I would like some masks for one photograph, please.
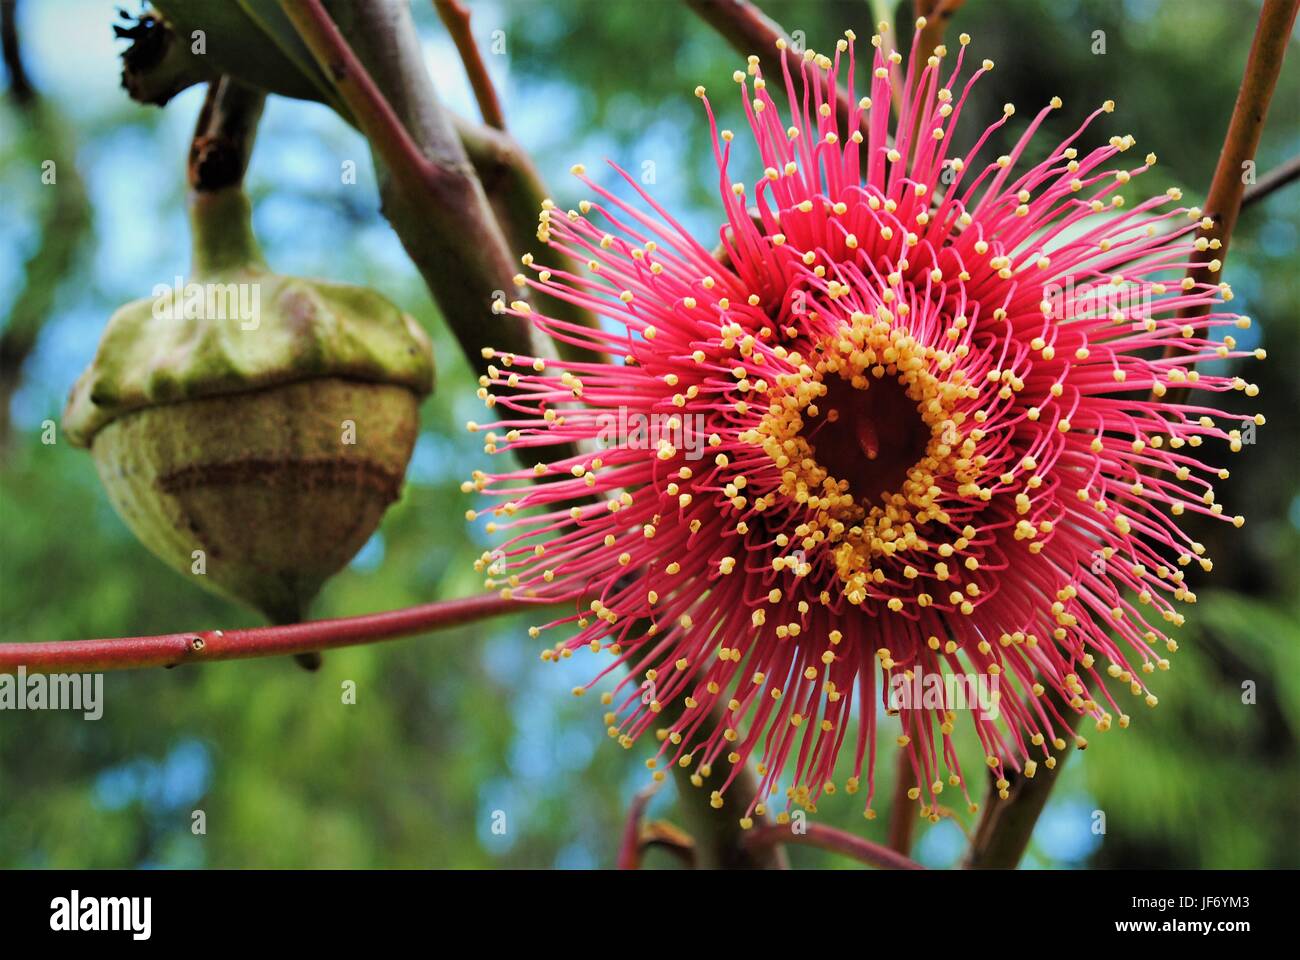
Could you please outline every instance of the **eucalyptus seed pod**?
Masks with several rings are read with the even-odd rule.
[[[398,496],[417,433],[419,401],[433,389],[433,349],[418,323],[377,292],[356,286],[277,275],[268,270],[253,239],[248,199],[237,187],[197,194],[192,201],[195,251],[191,277],[119,309],[109,321],[95,358],[73,387],[62,421],[71,441],[90,449],[111,503],[139,540],[169,565],[206,587],[257,608],[275,623],[300,621],[322,584],[350,560],[376,529],[386,509]]]

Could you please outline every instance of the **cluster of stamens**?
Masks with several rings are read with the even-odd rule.
[[[1257,393],[1253,384],[1192,369],[1200,359],[1260,357],[1224,330],[1250,321],[1220,309],[1231,288],[1187,277],[1192,258],[1218,246],[1198,208],[1158,209],[1181,199],[1177,190],[1128,206],[1117,190],[1155,163],[1106,168],[1135,144],[1124,135],[1086,152],[1075,145],[1083,129],[1031,165],[1022,156],[1032,133],[1062,101],[1053,97],[1009,153],[981,163],[978,148],[1016,113],[1010,105],[966,156],[947,156],[973,78],[957,86],[967,36],[945,81],[943,47],[922,63],[886,50],[884,24],[873,42],[870,97],[853,98],[854,36],[839,42],[833,57],[805,51],[798,74],[784,67],[791,122],[785,126],[755,56],[735,75],[764,168],[753,187],[727,177],[732,132],[718,129],[704,88],[696,88],[712,124],[727,217],[721,250],[709,252],[668,217],[634,179],[623,174],[657,218],[573,169],[595,196],[569,212],[545,203],[537,238],[588,269],[580,274],[525,259],[518,282],[614,320],[617,333],[537,314],[523,298],[503,308],[561,341],[594,352],[589,363],[493,354],[479,394],[502,421],[486,434],[485,450],[527,457],[531,448],[570,444],[570,455],[498,473],[477,472],[464,488],[495,499],[489,530],[509,537],[479,560],[489,587],[524,600],[573,603],[573,611],[531,631],[562,630],[542,658],[559,662],[583,647],[612,657],[596,677],[621,676],[604,700],[609,734],[629,749],[650,729],[659,741],[654,777],[676,764],[720,798],[752,756],[761,782],[743,824],[783,785],[789,810],[832,792],[851,717],[861,726],[845,790],[872,793],[877,703],[898,721],[924,814],[937,819],[945,782],[970,798],[952,739],[959,707],[892,703],[899,682],[960,673],[997,680],[996,697],[970,712],[986,762],[1004,796],[1013,771],[1030,777],[1075,735],[1072,713],[1090,716],[1099,730],[1130,723],[1115,697],[1124,691],[1155,706],[1144,676],[1168,667],[1180,602],[1195,602],[1182,568],[1212,566],[1204,548],[1174,523],[1187,511],[1223,517],[1212,483],[1228,473],[1190,455],[1208,438],[1240,451],[1261,416],[1232,427],[1217,409],[1175,398],[1174,390]],[[887,105],[901,83],[900,114],[892,129]],[[1115,109],[1108,100],[1084,124]],[[829,94],[849,77],[843,101]]]

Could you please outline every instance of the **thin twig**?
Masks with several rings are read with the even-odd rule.
[[[363,65],[319,0],[282,1],[282,8],[333,83],[367,138],[383,157],[395,175],[419,181],[435,175],[434,166],[427,160],[393,108]]]
[[[804,844],[844,855],[878,868],[914,870],[925,869],[913,860],[888,848],[850,833],[822,824],[804,823],[802,833],[797,832],[789,825],[772,825],[756,827],[745,835],[745,845],[756,848],[765,848],[784,843]]]
[[[1300,178],[1300,155],[1297,155],[1267,173],[1244,191],[1241,203],[1242,209],[1262,200],[1277,190]]]
[[[505,130],[505,122],[500,102],[470,28],[471,15],[467,7],[457,0],[434,0],[435,9],[456,45],[484,122],[494,129]]]
[[[223,76],[211,82],[197,121],[190,148],[187,167],[189,184],[196,192],[210,192],[242,185],[266,96],[265,92],[229,77]]]
[[[945,31],[954,14],[964,5],[965,0],[915,0],[914,6],[916,17],[925,17],[927,22],[918,39],[918,63],[924,64],[942,42]]]
[[[757,56],[765,76],[774,79],[782,76],[782,59],[789,70],[797,94],[802,95],[802,55],[796,51],[786,32],[749,0],[686,0],[687,5],[726,40],[740,54]],[[840,129],[847,131],[850,105],[846,92],[836,84],[830,94]],[[859,127],[865,135],[868,121],[864,116]],[[777,50],[778,39],[786,42],[785,50]]]
[[[706,776],[700,773],[698,785],[691,777],[697,767],[684,767],[672,762],[671,769],[678,792],[680,816],[688,833],[694,838],[694,864],[701,869],[784,869],[789,865],[780,845],[764,847],[746,845],[746,838],[749,834],[741,825],[742,818],[750,817],[756,830],[768,825],[767,815],[749,810],[749,805],[758,792],[758,782],[751,767],[747,764],[723,770],[721,763]],[[683,699],[666,703],[657,717],[657,726],[670,728],[677,722],[685,705]],[[702,726],[713,729],[720,721],[720,710],[716,705]],[[721,806],[714,807],[712,797],[715,791],[721,791]]]
[[[440,309],[471,363],[483,374],[488,369],[484,348],[526,356],[545,355],[547,350],[528,324],[491,309],[497,297],[512,295],[515,268],[513,256],[464,149],[431,84],[407,4],[373,0],[356,0],[345,8],[350,18],[348,41],[319,0],[280,0],[282,8],[340,95],[376,157],[384,213],[434,295]]]
[[[0,673],[13,673],[21,666],[31,673],[94,672],[285,655],[359,645],[435,631],[539,606],[525,601],[503,599],[495,593],[352,617],[247,629],[199,631],[127,638],[0,644]]]
[[[919,817],[918,808],[908,794],[914,784],[915,776],[910,752],[905,748],[900,748],[897,753],[896,772],[892,804],[890,810],[888,836],[890,848],[902,855],[906,856],[910,854],[915,827]]]
[[[696,843],[692,837],[674,825],[665,821],[653,821],[643,827],[640,837],[640,846],[642,854],[649,849],[658,848],[677,858],[686,868],[696,869]]]
[[[1071,736],[1083,716],[1062,706],[1062,714],[1070,730],[1060,731],[1067,736],[1065,749],[1055,753],[1055,766],[1050,769],[1040,762],[1033,778],[1008,771],[1007,798],[1002,800],[995,781],[996,775],[990,773],[990,784],[985,805],[964,859],[963,867],[968,869],[1015,868],[1024,856],[1036,825],[1074,745]]]
[[[1268,109],[1280,72],[1286,49],[1300,6],[1300,0],[1264,0],[1239,91],[1205,205],[1205,215],[1213,221],[1208,239],[1220,241],[1217,247],[1193,253],[1194,267],[1188,274],[1197,284],[1218,282],[1207,266],[1213,260],[1224,261],[1246,189],[1242,174],[1246,164],[1254,162]],[[1189,317],[1209,313],[1210,305],[1204,304],[1186,311]],[[1175,346],[1171,350],[1177,354],[1182,348]]]
[[[20,105],[27,103],[35,98],[35,92],[30,82],[22,59],[17,26],[16,0],[0,0],[0,49],[3,53],[3,59],[9,79],[8,94]]]
[[[616,861],[616,868],[622,870],[635,870],[640,868],[642,848],[642,820],[646,808],[658,789],[660,784],[656,783],[641,790],[634,796],[629,808]]]

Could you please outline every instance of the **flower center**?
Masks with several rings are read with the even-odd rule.
[[[950,518],[937,499],[940,480],[961,496],[979,496],[982,461],[977,448],[983,431],[963,427],[968,414],[960,408],[980,395],[946,349],[922,344],[883,306],[873,316],[855,311],[833,334],[804,353],[791,352],[782,357],[788,368],[776,377],[767,412],[741,439],[761,446],[781,473],[776,495],[801,508],[797,524],[785,533],[805,551],[828,547],[845,595],[854,605],[881,598],[894,607],[903,601],[883,593],[875,568],[914,552],[929,552],[928,524],[949,525]]]
[[[824,380],[827,390],[817,404],[823,415],[805,423],[802,433],[811,445],[815,459],[833,478],[848,482],[850,492],[859,503],[865,504],[890,495],[901,489],[910,471],[926,453],[931,431],[921,418],[916,405],[896,378],[870,379],[863,390],[837,375]]]

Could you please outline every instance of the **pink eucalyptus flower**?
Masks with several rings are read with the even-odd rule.
[[[920,677],[976,676],[996,686],[996,696],[969,713],[1003,796],[1011,770],[1029,777],[1074,735],[1065,713],[1087,714],[1100,730],[1130,722],[1124,699],[1156,704],[1146,679],[1176,646],[1165,631],[1183,622],[1175,602],[1194,602],[1183,568],[1211,563],[1175,520],[1187,511],[1222,517],[1212,484],[1228,472],[1199,460],[1203,440],[1238,451],[1242,438],[1206,395],[1256,388],[1237,378],[1196,373],[1198,359],[1250,356],[1216,329],[1250,324],[1221,308],[1229,287],[1184,279],[1211,226],[1174,191],[1126,206],[1119,191],[1156,161],[1127,162],[1131,136],[1090,149],[1073,145],[1112,102],[1090,113],[1080,130],[1035,164],[1021,158],[1057,97],[1033,117],[1009,154],[987,159],[980,148],[1015,113],[1010,104],[965,155],[951,155],[952,132],[986,60],[963,82],[966,35],[949,70],[945,52],[906,64],[876,35],[867,97],[854,94],[854,36],[847,34],[830,57],[811,52],[769,84],[754,57],[735,76],[764,171],[752,185],[731,179],[732,133],[718,130],[705,89],[697,88],[712,126],[726,220],[718,253],[698,243],[625,172],[646,208],[625,202],[574,168],[595,198],[566,213],[547,203],[538,239],[588,265],[582,276],[545,268],[528,256],[518,282],[595,311],[614,326],[605,333],[534,313],[520,300],[506,310],[557,338],[623,359],[578,363],[497,354],[479,393],[502,418],[486,449],[530,459],[529,448],[572,442],[584,453],[529,469],[478,475],[464,487],[495,498],[491,528],[510,538],[481,561],[490,583],[518,598],[573,601],[576,611],[540,627],[563,635],[542,657],[558,660],[584,648],[611,656],[596,677],[620,676],[606,716],[610,735],[628,747],[649,730],[659,737],[651,765],[691,767],[694,782],[754,759],[762,782],[750,814],[785,782],[786,809],[834,790],[835,766],[857,713],[848,792],[864,788],[871,818],[876,729],[883,715],[896,718],[924,813],[935,819],[945,782],[970,798],[952,739],[958,704],[908,698]],[[891,92],[901,86],[897,123],[890,124]]]

